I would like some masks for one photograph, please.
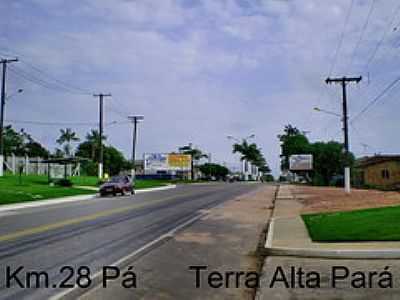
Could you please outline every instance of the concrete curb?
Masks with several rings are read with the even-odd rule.
[[[266,242],[264,248],[263,254],[270,256],[293,256],[298,257],[313,258],[356,259],[400,259],[400,249],[389,249],[385,248],[372,250],[348,249],[318,249],[302,248],[280,247],[272,247],[273,233],[275,218],[271,218],[267,237]]]
[[[26,208],[32,208],[59,204],[76,202],[79,201],[85,201],[97,198],[99,196],[96,194],[90,194],[88,195],[81,195],[64,197],[58,198],[48,199],[36,201],[5,205],[0,206],[0,212],[14,211]],[[176,185],[169,185],[167,186],[137,190],[136,194],[158,191],[167,190],[176,188]]]
[[[81,195],[64,197],[58,198],[48,199],[36,201],[5,205],[0,206],[0,212],[3,212],[17,210],[27,208],[32,208],[37,207],[57,204],[64,203],[69,203],[79,201],[83,201],[93,199],[96,197],[96,194],[91,194],[87,195]]]

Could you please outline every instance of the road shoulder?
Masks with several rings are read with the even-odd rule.
[[[258,260],[255,254],[258,246],[260,236],[265,228],[272,206],[275,190],[274,186],[263,185],[251,192],[226,202],[224,204],[206,211],[206,216],[190,226],[174,235],[170,240],[143,256],[133,263],[134,271],[137,276],[137,289],[127,289],[121,288],[121,281],[116,281],[104,288],[98,287],[81,296],[81,299],[107,299],[111,298],[128,299],[252,299],[254,295],[254,289],[246,288],[245,279],[248,274],[259,271]],[[225,272],[241,272],[245,273],[239,280],[239,288],[236,287],[236,280],[230,280],[228,289],[225,285],[225,280],[220,288],[213,288],[207,283],[207,278],[214,270],[226,277]],[[196,270],[199,266],[208,270],[200,270],[199,287],[196,287]]]

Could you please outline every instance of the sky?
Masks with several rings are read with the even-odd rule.
[[[21,61],[8,65],[6,121],[18,129],[23,128],[45,146],[54,149],[60,128],[71,127],[82,138],[98,121],[98,100],[92,93],[111,93],[112,97],[105,100],[105,133],[109,143],[122,150],[128,159],[131,152],[132,126],[126,120],[127,115],[144,115],[145,119],[139,126],[138,152],[170,152],[190,142],[212,156],[212,161],[233,166],[238,164],[238,156],[232,154],[232,141],[227,139],[227,134],[240,138],[255,134],[254,140],[261,148],[274,174],[278,176],[280,147],[277,137],[288,123],[306,131],[310,141],[343,140],[340,117],[315,111],[314,106],[341,114],[341,87],[323,82],[329,76],[364,76],[360,84],[349,84],[347,88],[350,120],[350,148],[358,156],[379,153],[399,153],[400,140],[397,134],[400,104],[398,98],[400,88],[396,86],[358,117],[352,119],[387,86],[400,75],[400,6],[397,0],[127,0],[100,1],[96,0],[14,0],[0,2],[0,11],[6,12],[0,20],[0,57],[18,57]],[[19,88],[25,89],[23,93],[12,95]],[[21,123],[31,121],[36,124]]]

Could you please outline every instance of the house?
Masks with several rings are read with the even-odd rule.
[[[374,155],[376,156],[365,157],[361,158],[356,161],[356,167],[358,175],[361,185],[366,185],[373,186],[378,188],[389,189],[400,188],[400,155]]]

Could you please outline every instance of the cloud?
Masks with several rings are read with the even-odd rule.
[[[309,131],[311,139],[341,139],[340,120],[313,112],[314,105],[341,112],[339,86],[327,87],[323,81],[328,74],[350,2],[345,0],[331,2],[327,1],[262,0],[258,1],[221,0],[109,1],[83,0],[78,4],[64,1],[33,1],[19,0],[0,3],[0,9],[9,11],[8,15],[0,20],[0,55],[5,51],[18,53],[20,58],[38,66],[58,79],[68,82],[91,92],[112,92],[114,98],[106,101],[106,121],[121,120],[128,114],[139,113],[145,115],[145,120],[140,126],[139,151],[171,151],[184,144],[192,142],[213,153],[213,158],[219,161],[236,162],[237,158],[231,154],[231,146],[225,135],[245,136],[254,133],[274,171],[278,175],[280,149],[277,137],[285,124],[291,123]],[[365,79],[360,88],[349,87],[349,100],[352,116],[398,74],[398,31],[390,29],[369,69],[362,69],[383,33],[398,4],[395,0],[377,3],[354,61],[350,62],[352,52],[357,41],[369,8],[369,1],[354,1],[354,7],[344,34],[344,40],[332,75],[363,75],[370,74],[369,86]],[[66,94],[35,86],[10,73],[8,90],[22,86],[27,90],[7,106],[7,118],[50,121],[96,121],[98,106],[97,100],[89,95]],[[400,144],[388,131],[395,121],[378,122],[384,115],[396,121],[397,101],[386,101],[369,116],[375,118],[376,126],[369,126],[367,115],[356,123],[360,138],[354,133],[352,148],[359,153],[363,150],[361,143],[377,144],[377,148],[395,151]],[[109,142],[123,149],[128,157],[130,151],[131,128],[126,124],[106,127]],[[59,128],[33,126],[27,130],[53,148]],[[30,74],[40,75],[21,63],[18,67]],[[75,127],[82,138],[89,128]]]

